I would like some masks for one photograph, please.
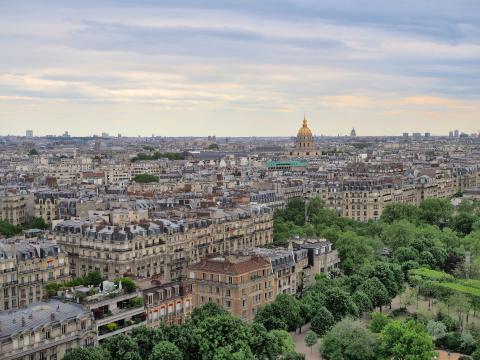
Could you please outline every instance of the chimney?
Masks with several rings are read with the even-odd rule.
[[[29,319],[33,319],[33,313],[30,313],[28,317]]]
[[[54,321],[55,319],[55,313],[51,313],[50,317],[51,321]]]
[[[26,325],[26,322],[24,317],[22,317],[22,327]]]

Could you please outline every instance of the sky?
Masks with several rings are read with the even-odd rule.
[[[147,136],[287,136],[296,134],[305,113],[314,135],[348,134],[353,126],[359,135],[394,135],[416,131],[442,135],[455,128],[469,133],[480,131],[480,0],[233,0],[112,0],[44,1],[0,0],[0,135],[13,134],[24,135],[27,128],[33,130],[35,135],[68,133],[81,136],[106,132],[112,135]]]

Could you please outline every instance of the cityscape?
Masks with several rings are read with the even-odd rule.
[[[0,360],[467,360],[480,360],[480,139],[478,75],[480,7],[476,3],[439,1],[437,7],[408,1],[402,6],[371,0],[362,5],[348,1],[328,2],[259,1],[240,4],[213,2],[78,2],[74,0],[42,5],[33,1],[0,3],[0,47],[5,54],[0,72]]]

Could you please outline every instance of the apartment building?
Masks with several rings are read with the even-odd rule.
[[[136,291],[129,293],[120,288],[114,288],[113,284],[105,280],[103,287],[103,291],[89,296],[85,296],[91,291],[92,287],[78,287],[73,289],[77,294],[83,292],[83,294],[81,302],[85,311],[91,315],[93,319],[92,327],[96,337],[95,345],[112,336],[128,332],[139,326],[143,326],[147,324],[142,292]]]
[[[17,226],[23,224],[27,222],[27,197],[25,194],[6,192],[4,193],[0,193],[0,220],[4,220],[9,222],[11,224]]]
[[[69,273],[67,254],[60,249],[59,245],[53,243],[48,241],[32,242],[23,241],[19,243],[7,240],[3,240],[0,244],[0,310],[8,310],[18,308],[23,308],[32,303],[40,301],[45,297],[44,290],[44,284],[50,281],[56,281],[66,279]]]
[[[230,255],[221,257],[205,258],[196,264],[189,266],[188,271],[188,276],[192,289],[192,294],[194,307],[200,306],[209,302],[213,302],[222,306],[231,313],[245,321],[252,321],[259,308],[273,301],[278,293],[277,280],[269,260],[259,256],[241,255]]]
[[[268,244],[272,242],[273,215],[271,208],[254,206],[245,208],[223,209],[214,208],[197,210],[197,212],[188,214],[191,218],[172,220],[164,219],[120,226],[109,225],[80,220],[69,220],[61,222],[54,228],[54,238],[69,255],[71,276],[80,276],[92,271],[98,271],[105,277],[111,279],[126,273],[141,277],[159,276],[163,282],[173,281],[186,274],[186,266],[199,261],[202,257],[226,253]]]
[[[93,321],[89,313],[84,311],[82,305],[71,303],[66,303],[56,300],[29,304],[27,308],[6,312],[0,312],[0,352],[2,360],[59,360],[72,349],[79,347],[86,347],[93,346],[96,342],[96,335],[93,329]]]
[[[162,324],[171,325],[184,323],[190,316],[193,309],[193,302],[192,295],[188,282],[182,281],[176,281],[162,284],[159,280],[153,279],[149,280],[144,280],[137,282],[142,292],[147,314],[147,326],[152,327],[157,327]]]
[[[318,273],[323,273],[328,274],[338,270],[340,263],[340,258],[337,250],[332,249],[332,243],[324,239],[319,239],[314,238],[310,239],[293,239],[292,241],[295,248],[307,250],[308,265],[311,269],[311,274],[314,275]],[[314,276],[307,278],[307,284],[314,282]]]

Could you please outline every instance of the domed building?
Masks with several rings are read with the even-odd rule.
[[[316,149],[313,141],[313,137],[312,132],[308,126],[307,118],[304,115],[303,123],[302,127],[299,129],[295,143],[295,148],[290,151],[291,156],[302,157],[317,156],[321,153]]]

